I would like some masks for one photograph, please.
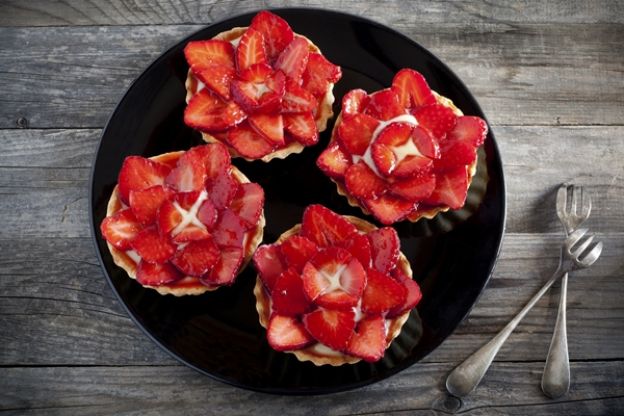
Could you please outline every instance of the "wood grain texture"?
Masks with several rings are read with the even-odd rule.
[[[425,23],[401,25],[393,22],[391,26],[401,31],[433,52],[456,72],[477,98],[491,123],[509,125],[622,125],[624,118],[624,54],[617,52],[624,43],[624,24],[577,24]],[[128,85],[158,56],[170,46],[201,27],[197,25],[177,25],[173,26],[143,26],[0,28],[0,88],[3,92],[0,102],[0,128],[13,128],[24,125],[35,128],[80,127],[102,127]]]

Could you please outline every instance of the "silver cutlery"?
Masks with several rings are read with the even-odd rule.
[[[602,242],[592,243],[594,235],[587,235],[588,229],[579,229],[570,234],[563,244],[561,250],[559,266],[552,276],[524,307],[494,338],[471,355],[451,372],[446,381],[447,390],[455,396],[462,397],[471,392],[480,382],[501,347],[526,314],[538,301],[557,279],[566,273],[591,266],[600,256],[602,249]]]
[[[544,369],[541,385],[544,394],[552,398],[559,398],[568,392],[570,384],[570,372],[566,323],[567,285],[568,281],[567,272],[562,278],[560,299],[556,322]],[[556,208],[557,214],[565,230],[566,236],[571,234],[575,230],[589,217],[591,210],[591,199],[581,186],[562,184],[557,192]]]

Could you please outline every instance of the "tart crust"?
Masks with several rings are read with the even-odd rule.
[[[215,285],[205,285],[200,282],[198,277],[187,276],[182,279],[171,284],[156,286],[141,285],[144,287],[156,290],[159,294],[164,295],[170,294],[176,296],[195,295],[199,295],[209,291],[217,290],[221,286]],[[246,267],[256,249],[263,239],[263,234],[265,223],[264,209],[255,229],[250,232],[246,233],[244,243],[244,254],[243,261],[239,269],[239,273]],[[116,248],[107,242],[108,247],[115,264],[125,270],[129,277],[136,280],[136,274],[137,264],[127,253]],[[106,216],[110,216],[122,209],[126,208],[119,196],[118,185],[116,185],[108,202]],[[155,156],[148,158],[154,161],[173,166],[185,151],[176,151]],[[234,166],[232,166],[232,175],[240,184],[250,182],[248,178],[239,170]]]
[[[315,351],[314,347],[319,344],[315,344],[305,348],[285,352],[294,354],[299,361],[309,361],[318,366],[325,365],[338,366],[346,364],[355,364],[363,359],[339,352],[334,355],[325,354]],[[254,288],[254,294],[256,298],[256,309],[258,313],[260,324],[267,329],[271,311],[271,299],[265,288],[263,283],[259,276],[257,276]],[[411,311],[407,311],[401,315],[386,321],[386,325],[388,330],[386,335],[387,349],[395,338],[399,335],[403,326],[408,319]],[[378,228],[374,225],[362,219],[352,216],[344,215],[343,217],[356,226],[359,231],[368,232]],[[409,262],[401,251],[397,265],[407,276],[412,277],[412,271]],[[280,243],[284,241],[288,238],[299,233],[301,229],[301,224],[298,224],[285,232],[277,239],[276,243]]]
[[[319,133],[326,129],[328,120],[333,116],[332,106],[334,102],[335,98],[332,91],[334,84],[330,83],[324,96],[319,100],[319,104],[315,118],[317,128]],[[257,160],[264,162],[268,162],[275,158],[279,159],[283,159],[292,154],[300,153],[306,148],[302,144],[293,141],[283,148],[278,149]],[[221,142],[226,145],[232,157],[240,157],[246,160],[251,161],[255,160],[244,158],[234,149],[228,145],[223,134],[218,134],[214,135],[204,132],[200,132],[204,141],[208,143]],[[235,28],[222,32],[211,39],[223,40],[230,42],[235,41],[240,38],[247,29],[247,27],[235,27]],[[189,69],[185,83],[186,91],[186,102],[188,103],[197,91],[199,81],[193,75],[190,69]],[[320,49],[309,39],[303,35],[295,34],[295,36],[303,38],[308,42],[310,52],[321,53]]]

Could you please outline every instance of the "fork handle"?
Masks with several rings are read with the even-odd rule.
[[[453,395],[458,397],[462,397],[470,393],[479,383],[489,368],[494,358],[509,336],[528,312],[541,298],[557,279],[565,273],[559,267],[552,276],[513,319],[491,340],[476,351],[451,372],[446,381],[447,390]]]
[[[568,392],[570,385],[570,372],[568,348],[566,324],[566,314],[567,292],[568,275],[567,273],[562,276],[560,300],[558,312],[554,331],[544,369],[541,386],[544,393],[548,396],[554,399],[562,396]]]

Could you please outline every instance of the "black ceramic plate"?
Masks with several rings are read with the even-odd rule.
[[[201,144],[200,135],[183,124],[186,66],[182,48],[190,40],[205,39],[236,26],[247,26],[254,14],[245,14],[212,25],[179,42],[156,60],[131,86],[112,115],[104,131],[92,172],[91,215],[96,246],[106,275],[114,291],[133,319],[156,343],[182,362],[214,378],[244,388],[282,394],[314,394],[341,391],[379,381],[419,361],[448,337],[472,307],[489,278],[498,254],[505,223],[505,191],[500,157],[491,131],[480,156],[479,180],[483,184],[471,186],[470,197],[472,209],[442,215],[436,220],[397,224],[403,247],[423,291],[423,300],[381,362],[331,367],[299,362],[292,355],[274,352],[265,341],[265,331],[259,326],[252,289],[256,278],[253,268],[248,266],[233,286],[196,297],[175,298],[144,289],[114,264],[98,229],[123,160],[128,155],[152,156]],[[362,88],[370,92],[388,86],[398,69],[410,67],[422,72],[433,89],[453,100],[466,114],[484,116],[478,104],[464,85],[441,61],[415,42],[393,30],[363,18],[330,11],[303,9],[282,9],[275,12],[287,20],[294,31],[312,39],[329,59],[342,67],[343,76],[333,91],[337,99],[333,110],[338,114],[341,96],[352,88]],[[262,184],[266,194],[266,217],[265,242],[273,242],[281,233],[300,221],[304,208],[309,204],[320,203],[340,213],[359,216],[374,221],[346,203],[335,191],[335,186],[315,167],[315,160],[328,141],[334,123],[330,123],[319,144],[285,160],[275,160],[269,163],[233,161],[251,180]]]

